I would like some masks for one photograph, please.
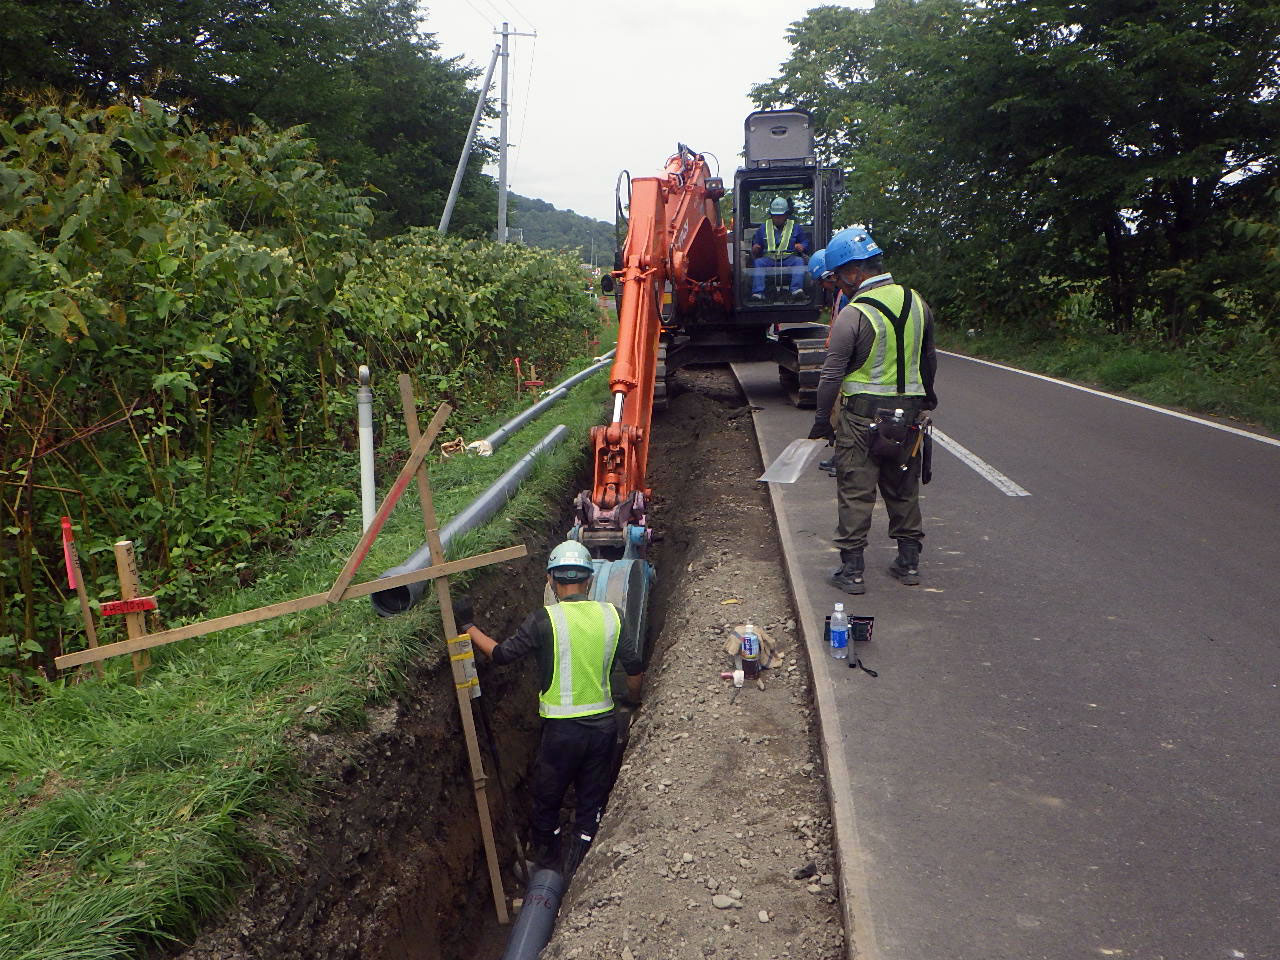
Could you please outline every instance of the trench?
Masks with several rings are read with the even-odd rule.
[[[311,737],[304,745],[305,764],[321,785],[298,836],[269,835],[273,845],[284,850],[288,863],[255,866],[249,889],[223,919],[205,929],[180,956],[187,960],[339,958],[349,960],[499,960],[511,927],[496,923],[461,725],[447,665],[421,663],[405,678],[404,691],[392,704],[369,711],[367,729],[354,734]],[[655,491],[654,522],[663,533],[649,554],[658,572],[651,599],[648,667],[651,677],[662,662],[666,622],[674,580],[664,573],[682,568],[703,522],[732,522],[732,518],[704,518],[699,486],[708,480],[686,468],[706,445],[716,443],[723,414],[746,406],[726,368],[722,373],[675,386],[670,410],[656,417],[648,467]],[[512,825],[527,839],[527,783],[539,736],[535,666],[530,658],[502,670],[481,663],[482,705],[497,743],[505,790],[500,790],[482,727],[479,732],[489,783],[488,796],[507,896],[524,895],[513,869]],[[523,534],[529,556],[478,577],[471,590],[481,622],[493,636],[508,637],[542,597],[544,556],[569,527],[572,495],[591,481],[585,454],[582,473],[564,496],[562,512]]]

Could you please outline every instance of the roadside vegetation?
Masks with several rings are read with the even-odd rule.
[[[0,532],[0,951],[7,960],[126,957],[150,945],[179,941],[234,893],[254,858],[272,858],[272,817],[302,816],[312,786],[297,764],[298,733],[359,726],[367,704],[391,697],[411,659],[433,661],[442,656],[437,615],[430,602],[402,617],[379,621],[365,599],[158,649],[141,685],[133,686],[127,657],[108,662],[103,681],[86,670],[57,677],[52,657],[85,646],[75,599],[62,576],[57,517],[73,516],[92,603],[118,596],[110,543],[119,538],[137,541],[143,587],[159,599],[151,630],[322,591],[331,583],[359,535],[353,391],[359,363],[374,369],[380,477],[387,482],[407,454],[395,375],[412,374],[425,418],[441,400],[457,406],[442,439],[477,437],[529,402],[515,391],[512,357],[535,362],[548,382],[587,363],[602,319],[575,257],[416,230],[371,242],[369,202],[334,177],[299,131],[212,132],[145,99],[137,108],[38,102],[0,124],[0,275],[5,279],[0,326],[0,441],[5,518]],[[569,425],[571,440],[552,451],[499,519],[452,545],[453,556],[517,542],[563,502],[589,433],[604,411],[605,384],[597,377],[489,459],[464,456],[429,462],[443,523],[558,421]],[[400,562],[422,542],[421,516],[413,492],[405,497],[360,572],[363,580]],[[99,621],[102,643],[124,638],[121,624]]]
[[[73,518],[91,597],[110,599],[117,591],[111,543],[122,538],[137,542],[143,582],[154,590],[166,618],[196,609],[214,582],[252,583],[257,567],[245,554],[284,547],[297,537],[328,529],[353,510],[356,367],[368,363],[387,410],[396,410],[395,375],[409,372],[432,401],[446,399],[458,407],[449,429],[462,433],[511,396],[513,356],[534,362],[548,375],[585,351],[589,331],[598,329],[598,312],[574,257],[440,235],[427,227],[372,243],[363,230],[373,221],[369,201],[334,177],[299,132],[258,128],[227,136],[211,133],[149,100],[138,108],[35,104],[0,125],[0,276],[5,279],[0,311],[0,444],[0,673],[11,696],[24,694],[36,676],[52,677],[52,658],[83,644],[76,601],[61,574],[58,517]]]
[[[1154,400],[1276,425],[1276,376],[1280,355],[1280,7],[1268,0],[1228,4],[1162,0],[1131,9],[1056,0],[1033,4],[1008,0],[881,0],[870,10],[817,6],[790,27],[791,54],[777,75],[752,91],[760,107],[802,107],[813,111],[823,161],[846,170],[846,194],[836,220],[870,227],[896,274],[924,292],[954,334],[983,331],[960,348],[1137,392]]]
[[[309,732],[359,728],[367,706],[393,696],[411,659],[439,663],[445,656],[433,599],[396,618],[376,618],[366,599],[353,601],[157,649],[143,684],[133,687],[128,657],[108,661],[105,681],[43,684],[34,703],[0,699],[0,955],[9,960],[100,960],[133,956],[141,944],[179,942],[193,934],[199,921],[227,902],[254,860],[273,858],[271,837],[304,813],[312,785],[298,766],[296,738]],[[579,386],[544,419],[529,425],[491,458],[457,457],[431,463],[433,494],[443,524],[558,422],[568,425],[571,439],[552,450],[496,520],[452,544],[451,557],[518,543],[561,507],[580,466],[588,430],[604,414],[607,385],[599,376]],[[201,613],[212,617],[326,589],[358,537],[357,519],[272,554],[253,556],[257,577],[252,586],[211,591],[203,597]],[[411,487],[361,569],[360,581],[400,562],[422,543],[421,512]],[[408,452],[403,429],[388,428],[389,473]]]
[[[1208,327],[1184,344],[1173,346],[1156,337],[1121,336],[1103,329],[1086,336],[1039,335],[1033,330],[1001,327],[960,329],[953,323],[943,323],[938,328],[938,347],[1090,385],[1149,402],[1256,424],[1274,433],[1280,433],[1280,345],[1277,332],[1258,322],[1228,328]]]
[[[360,727],[368,706],[394,696],[410,666],[442,657],[434,600],[398,618],[378,620],[364,599],[156,649],[139,685],[125,657],[59,677],[53,658],[86,645],[76,600],[63,575],[58,517],[71,516],[92,607],[118,596],[111,543],[135,540],[143,590],[159,599],[151,631],[325,590],[359,537],[354,391],[359,364],[372,368],[379,475],[385,486],[408,454],[395,377],[413,376],[424,421],[442,400],[456,407],[441,440],[478,437],[530,402],[515,392],[515,356],[550,383],[588,363],[602,319],[576,256],[488,242],[497,191],[481,169],[489,145],[473,154],[448,238],[433,231],[474,104],[473,71],[438,57],[415,0],[321,0],[246,6],[221,0],[142,0],[125,11],[69,0],[40,4],[0,0],[0,947],[4,960],[98,960],[177,945],[235,893],[252,864],[275,858],[277,828],[303,816],[314,787],[298,760],[301,735]],[[604,412],[605,383],[595,378],[487,459],[464,456],[428,460],[442,524],[559,421],[571,429],[494,522],[452,544],[453,557],[518,542],[562,507],[592,426]],[[361,568],[360,581],[402,561],[423,539],[416,492],[411,486]],[[101,643],[124,639],[118,618],[98,619]]]

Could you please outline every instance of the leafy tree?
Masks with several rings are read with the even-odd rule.
[[[421,5],[413,0],[0,0],[0,91],[15,89],[43,85],[77,93],[93,104],[134,103],[144,96],[187,111],[201,121],[246,125],[254,116],[282,129],[303,123],[323,156],[337,162],[341,177],[351,184],[369,184],[378,198],[376,232],[387,233],[408,225],[434,223],[442,209],[471,116],[475,96],[468,86],[476,72],[440,57],[434,37],[421,31]],[[480,172],[491,145],[482,142],[472,156],[454,221],[459,232],[479,235],[493,222],[497,202],[492,180]]]
[[[798,104],[814,111],[825,156],[852,169],[843,219],[868,223],[961,309],[1044,319],[1041,277],[1105,281],[1113,325],[1126,330],[1140,312],[1160,314],[1166,335],[1181,338],[1221,302],[1220,291],[1235,284],[1257,294],[1259,250],[1223,229],[1234,210],[1256,204],[1276,178],[1280,123],[1280,6],[1262,0],[1233,3],[1148,0],[1024,3],[1007,0],[881,0],[872,11],[819,7],[791,27],[792,55],[778,77],[753,91],[762,106]]]
[[[546,201],[511,194],[512,208],[511,223],[522,230],[524,243],[530,246],[575,252],[582,262],[593,262],[593,265],[612,268],[615,245],[614,224],[577,214],[571,210],[561,210]]]

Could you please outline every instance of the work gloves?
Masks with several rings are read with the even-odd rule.
[[[815,421],[808,435],[808,439],[813,440],[825,440],[828,446],[834,445],[836,434],[835,430],[830,421],[825,419]]]
[[[474,625],[474,613],[472,600],[469,595],[463,594],[454,599],[452,607],[457,629],[464,632],[467,627]]]

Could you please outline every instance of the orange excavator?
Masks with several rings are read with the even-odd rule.
[[[722,222],[721,203],[726,194],[723,180],[711,172],[708,156],[681,144],[667,162],[663,176],[629,179],[626,203],[620,192],[626,173],[619,177],[619,228],[625,223],[627,233],[603,287],[614,294],[618,312],[618,345],[610,379],[612,410],[610,422],[592,429],[594,485],[576,498],[574,535],[604,560],[642,559],[653,534],[648,523],[647,457],[653,412],[666,406],[666,377],[684,365],[766,360],[778,363],[780,377],[798,406],[813,406],[827,328],[817,322],[825,295],[801,263],[758,265],[751,245],[765,220],[785,199],[788,217],[806,239],[805,258],[830,239],[832,198],[843,185],[838,171],[825,170],[816,162],[810,114],[799,110],[753,112],[745,122],[744,166],[735,173],[730,224]]]

